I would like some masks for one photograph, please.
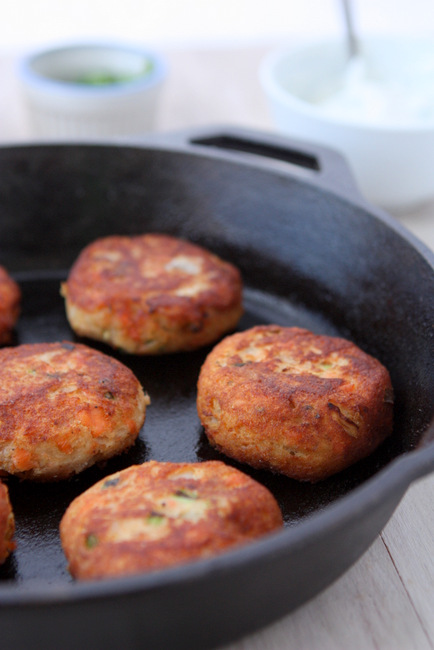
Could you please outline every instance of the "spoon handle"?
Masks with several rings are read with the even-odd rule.
[[[354,30],[353,9],[351,0],[340,0],[342,10],[344,17],[346,32],[347,41],[350,59],[358,56],[359,52],[358,41]]]

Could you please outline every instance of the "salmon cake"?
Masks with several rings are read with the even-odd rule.
[[[283,527],[282,515],[274,496],[263,486],[243,473],[219,461],[211,461],[200,463],[177,463],[150,461],[140,465],[132,466],[100,481],[76,498],[67,509],[60,523],[60,536],[71,574],[80,580],[98,579],[157,570],[219,554],[230,548],[241,545]]]
[[[15,530],[15,522],[12,508],[9,497],[9,492],[7,487],[4,483],[0,482],[0,564],[3,564],[7,558],[14,549],[15,545],[13,538]]]
[[[62,284],[61,292],[64,297],[67,316],[72,329],[79,335],[102,341],[130,353],[139,354],[158,354],[192,350],[213,342],[234,328],[242,314],[242,283],[239,271],[233,266],[197,245],[164,234],[146,234],[135,236],[112,236],[97,240],[84,249],[72,267],[66,282]]]
[[[146,408],[150,400],[132,371],[117,360],[84,345],[66,342],[25,344],[0,350],[0,470],[21,478],[47,481],[67,478],[94,464],[105,460],[125,450],[134,444],[145,418]]]
[[[303,328],[267,325],[256,327],[227,337],[216,346],[207,357],[201,369],[198,381],[197,407],[200,420],[211,445],[226,455],[257,468],[268,469],[298,480],[314,482],[327,478],[370,454],[392,432],[393,416],[393,392],[389,373],[381,363],[349,341],[341,338],[315,334]]]
[[[21,294],[19,286],[11,277],[5,268],[0,265],[0,346],[10,342],[13,329],[18,319],[20,310]]]

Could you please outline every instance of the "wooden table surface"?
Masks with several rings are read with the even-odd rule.
[[[434,474],[412,485],[384,530],[368,551],[347,573],[312,600],[281,620],[258,633],[231,645],[225,650],[371,650],[434,650]],[[185,50],[166,52],[170,67],[170,76],[164,92],[156,127],[160,131],[218,125],[253,128],[269,131],[273,129],[257,78],[258,63],[269,48],[262,46],[239,49]],[[16,56],[3,53],[0,57],[0,144],[32,140],[15,77]],[[397,216],[404,225],[434,250],[434,202],[417,210]]]

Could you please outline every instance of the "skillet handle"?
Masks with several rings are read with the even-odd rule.
[[[174,146],[178,145],[192,152],[199,151],[218,154],[224,152],[246,162],[264,163],[266,167],[311,181],[350,200],[365,203],[364,199],[351,172],[348,164],[341,154],[329,148],[271,133],[235,127],[209,127],[200,129],[176,131],[163,135],[151,136],[151,141]]]

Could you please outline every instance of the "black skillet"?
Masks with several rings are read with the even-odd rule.
[[[267,322],[308,327],[314,331],[345,336],[382,361],[390,370],[396,396],[394,436],[369,458],[321,484],[304,485],[279,476],[242,468],[271,489],[281,505],[286,525],[284,531],[217,558],[151,574],[82,585],[70,580],[58,538],[58,523],[69,501],[105,474],[144,460],[195,461],[221,457],[208,446],[196,416],[195,399],[197,373],[209,348],[197,352],[148,359],[118,353],[87,341],[130,365],[152,397],[146,423],[135,449],[100,468],[93,468],[69,481],[49,486],[8,480],[17,523],[17,550],[0,570],[0,636],[2,649],[69,649],[206,648],[224,644],[275,620],[309,599],[349,568],[379,534],[411,482],[434,468],[433,392],[434,256],[391,218],[362,201],[342,160],[331,151],[250,131],[211,129],[201,133],[160,136],[138,143],[48,144],[0,148],[0,262],[11,270],[23,288],[23,310],[13,343],[75,339],[66,321],[58,286],[81,248],[96,237],[114,233],[166,232],[195,241],[239,266],[245,281],[245,313],[239,328]]]

